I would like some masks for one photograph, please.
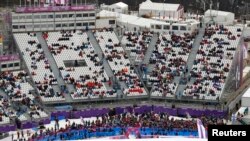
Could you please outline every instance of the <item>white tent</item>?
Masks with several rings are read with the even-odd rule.
[[[106,10],[119,13],[127,14],[128,12],[128,5],[122,2],[117,2],[119,3],[115,3],[111,5],[108,5],[102,4],[101,7],[102,10]]]
[[[198,22],[194,20],[182,21],[177,22],[179,23],[168,23],[161,21],[145,18],[139,17],[132,15],[121,14],[116,12],[106,11],[108,10],[102,10],[98,15],[101,19],[113,17],[115,17],[118,25],[126,30],[132,31],[137,30],[148,30],[156,32],[167,32],[172,31],[176,33],[191,33],[198,29],[197,28],[199,23],[200,22]]]
[[[250,107],[250,88],[248,88],[248,90],[243,94],[242,99],[242,107]]]
[[[207,10],[205,13],[205,21],[206,23],[210,22],[214,22],[219,24],[228,25],[232,25],[234,21],[235,17],[235,14],[230,12],[223,11],[213,10]]]
[[[140,16],[144,15],[148,15],[154,17],[166,17],[170,18],[177,19],[181,18],[184,14],[184,7],[179,4],[160,3],[156,3],[151,1],[152,0],[146,0],[146,1],[141,3],[139,7],[139,14]]]
[[[120,2],[110,5],[110,9],[111,8],[113,12],[124,13],[124,14],[128,13],[128,5],[122,2]]]
[[[119,2],[117,3],[110,5],[116,7],[121,8],[128,8],[128,5],[122,2]]]
[[[151,25],[154,24],[165,25],[169,25],[169,23],[161,22],[163,21],[158,21],[156,20],[143,18],[132,15],[121,14],[119,13],[103,10],[99,13],[100,18],[101,17],[116,17],[117,19],[117,24],[123,27],[127,30],[133,31],[134,29],[139,30],[147,29],[151,28]]]

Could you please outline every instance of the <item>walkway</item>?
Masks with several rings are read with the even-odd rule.
[[[1,89],[0,90],[0,96],[5,97],[7,96],[5,92]]]
[[[120,43],[122,41],[123,35],[123,29],[119,27],[115,29],[114,32],[116,35]]]
[[[48,48],[48,46],[46,42],[42,36],[42,33],[40,32],[36,34],[39,42],[41,45],[44,52],[46,58],[47,58],[50,65],[53,73],[55,77],[57,80],[58,85],[53,85],[53,89],[56,91],[60,91],[60,86],[65,85],[67,86],[65,82],[61,76],[60,74],[60,70],[59,70],[55,60],[54,59],[54,58],[50,52]],[[66,102],[68,102],[72,101],[72,97],[68,94],[65,95]],[[72,87],[67,87],[69,92],[76,91],[75,89],[72,89]]]
[[[97,54],[98,54],[98,58],[101,59],[102,59],[102,50],[99,44],[91,31],[88,31],[87,34],[94,49]],[[114,77],[113,71],[112,70],[108,63],[109,62],[105,59],[103,59],[103,65],[106,72],[109,77]]]
[[[189,57],[187,61],[188,71],[189,72],[185,75],[188,76],[190,75],[190,70],[191,72],[194,61],[196,58],[197,52],[199,48],[200,44],[201,40],[202,41],[205,30],[205,26],[202,26],[204,27],[199,30],[199,34],[197,35],[193,44],[193,47],[189,55]],[[182,94],[186,86],[187,85],[180,84],[179,85],[176,91],[176,95],[179,96],[177,95]],[[189,83],[190,84],[194,82],[194,78],[193,77]]]
[[[156,34],[154,34],[148,48],[146,52],[144,57],[143,64],[148,64],[152,53],[155,48],[156,43],[158,39],[158,35]]]
[[[108,76],[108,77],[113,78],[113,81],[115,77],[111,68],[107,60],[104,57],[103,60],[102,57],[102,53],[103,53],[101,48],[94,35],[93,32],[89,31],[88,30],[87,34],[93,47],[95,51],[98,55],[99,59],[101,59],[102,59],[102,60],[103,62],[104,69]],[[124,89],[124,85],[123,84],[122,86],[120,82],[118,83],[121,85],[121,90],[123,87]],[[118,91],[118,95],[120,94],[121,96],[122,92],[123,91]]]

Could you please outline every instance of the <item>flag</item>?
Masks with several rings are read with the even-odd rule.
[[[0,43],[3,43],[3,37],[4,36],[0,35]]]
[[[55,5],[56,4],[60,4],[61,2],[61,0],[54,0]]]
[[[201,120],[199,119],[197,119],[197,124],[198,134],[199,138],[207,138],[206,130],[203,125]]]
[[[31,0],[25,0],[25,7],[26,5],[26,1],[29,2],[29,6],[31,7]]]
[[[60,4],[65,5],[66,4],[66,0],[61,0],[60,3]]]
[[[217,10],[219,10],[219,4],[221,3],[217,2]]]
[[[66,0],[54,0],[55,5],[56,4],[64,5],[69,2]]]
[[[243,47],[243,59],[247,59],[248,57],[248,47],[246,43],[244,43],[242,47]]]
[[[248,106],[244,111],[244,115],[248,115]]]
[[[133,127],[129,127],[131,128],[128,128],[124,135],[126,136],[124,137],[131,139],[135,139],[136,137],[140,135],[140,131],[139,128]]]
[[[232,112],[231,120],[233,125],[235,123],[236,119],[237,119],[236,114],[233,114]]]
[[[186,112],[187,118],[190,119],[192,118],[188,112]]]

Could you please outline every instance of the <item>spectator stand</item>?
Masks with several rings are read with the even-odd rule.
[[[6,109],[9,112],[5,113],[9,115],[9,118],[13,119],[17,118],[21,121],[25,121],[28,120],[28,116],[24,113],[26,113],[28,108],[26,105],[26,101],[29,101],[34,99],[34,96],[29,92],[33,90],[33,87],[26,81],[26,77],[29,76],[23,71],[16,71],[14,72],[3,72],[1,75],[1,86],[3,89],[5,100],[3,101],[8,101],[10,107]],[[15,105],[19,105],[18,107]]]
[[[118,81],[120,81],[121,87],[126,97],[144,97],[148,95],[140,79],[135,72],[135,68],[131,64],[131,63],[128,58],[129,58],[125,52],[112,29],[103,29],[98,31],[94,31],[94,35],[96,38],[99,44],[106,59],[107,59],[110,66],[112,70]]]
[[[134,60],[136,64],[137,63],[142,62],[143,59],[151,41],[153,34],[152,32],[146,31],[142,32],[138,31],[139,32],[133,31],[125,31],[125,32],[121,41],[122,46],[125,46],[125,50],[128,55],[129,53],[130,59],[130,60]]]
[[[4,103],[9,101],[9,106],[13,106],[8,108],[8,106],[6,109],[8,112],[4,114],[7,115],[13,120],[17,117],[21,122],[26,121],[30,118],[39,119],[43,118],[48,117],[47,113],[39,106],[36,103],[33,94],[30,92],[34,90],[34,88],[27,82],[28,76],[27,72],[22,71],[17,71],[13,72],[6,72],[2,73],[1,78],[1,87],[4,88],[4,92],[6,97],[8,97],[8,101],[5,97],[5,100],[3,100]]]
[[[161,33],[158,40],[154,50],[152,54],[151,55],[149,62],[151,64],[155,64],[155,66],[153,67],[149,67],[149,72],[150,72],[147,76],[147,85],[152,86],[151,95],[152,98],[175,98],[176,90],[180,82],[181,85],[183,82],[181,78],[186,77],[188,69],[187,68],[187,61],[192,48],[193,43],[195,38],[195,35],[191,34],[182,34],[178,35],[173,33]]]
[[[10,106],[12,105],[10,104],[8,99],[7,98],[3,98],[3,96],[0,96],[0,123],[1,127],[3,125],[10,124],[10,117],[12,112],[13,112]]]
[[[50,64],[48,63],[48,59],[45,57],[44,52],[40,44],[36,35],[36,33],[15,33],[14,36],[15,41],[20,50],[21,54],[32,77],[33,81],[34,82],[39,95],[42,101],[46,102],[53,101],[63,101],[65,100],[64,96],[60,93],[58,91],[55,86],[57,85],[57,81],[50,67]]]
[[[85,32],[78,30],[77,31],[73,30],[74,31],[68,31],[52,32],[44,33],[45,40],[46,40],[49,48],[58,66],[62,76],[64,80],[67,85],[74,84],[75,91],[70,93],[73,100],[83,100],[87,101],[92,100],[98,100],[104,98],[116,98],[116,92],[112,88],[108,90],[107,88],[109,84],[110,79],[104,69],[102,58],[98,58],[98,56],[95,51],[90,41],[88,36]]]
[[[195,78],[195,81],[187,85],[183,93],[183,97],[189,97],[193,99],[209,101],[218,101],[223,93],[226,83],[229,78],[228,77],[232,68],[232,63],[234,59],[235,53],[239,43],[241,36],[242,27],[221,26],[217,25],[211,25],[206,28],[204,37],[201,43],[191,72],[191,76]]]

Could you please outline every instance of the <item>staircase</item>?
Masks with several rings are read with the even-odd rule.
[[[115,77],[111,68],[108,62],[105,58],[103,58],[102,54],[103,54],[102,50],[93,33],[94,32],[88,31],[87,34],[92,45],[95,51],[98,55],[99,59],[102,60],[105,72],[106,72],[109,78],[115,78]],[[117,91],[118,95],[124,93],[120,90]],[[119,83],[121,86],[121,89],[125,88],[124,87],[124,85],[121,85],[123,83]]]
[[[155,48],[156,43],[158,39],[158,35],[156,34],[154,34],[148,48],[146,52],[144,57],[143,64],[148,64],[152,53]]]
[[[205,30],[205,26],[204,26],[200,29],[199,30],[199,34],[197,35],[193,44],[193,47],[189,55],[187,62],[188,69],[188,73],[185,75],[188,76],[190,75],[190,71],[192,70],[192,67],[194,63],[194,61],[196,58],[197,52],[199,48],[200,44],[201,40],[202,41]],[[180,84],[179,85],[176,91],[176,96],[180,96],[182,95],[184,90],[186,86],[187,85]],[[191,84],[194,82],[194,78],[191,78],[191,81],[188,83]]]
[[[57,80],[58,85],[54,85],[53,88],[56,91],[61,91],[60,87],[58,87],[63,85],[67,86],[60,74],[60,70],[59,70],[55,60],[54,59],[54,58],[50,52],[48,48],[48,46],[46,42],[43,37],[41,32],[40,32],[36,34],[39,42],[40,43],[43,50],[46,58],[47,58],[51,68],[54,75]],[[65,94],[66,103],[67,102],[73,101],[72,100],[72,99],[70,95],[69,94]],[[73,87],[67,87],[69,91],[69,92],[76,91]]]
[[[124,37],[120,34],[122,34],[122,30],[119,26],[118,28],[114,30],[114,32],[116,35],[120,43],[122,41],[122,37]]]
[[[0,90],[0,96],[5,97],[7,96],[5,92],[1,89]]]
[[[105,59],[101,57],[103,57],[102,54],[102,50],[99,44],[91,31],[88,31],[87,34],[93,47],[95,51],[98,55],[99,59],[103,61],[103,65],[106,72],[109,77],[114,77],[113,71],[112,70],[108,63],[109,62]]]

